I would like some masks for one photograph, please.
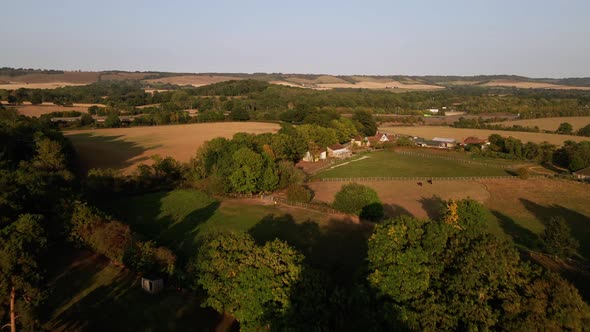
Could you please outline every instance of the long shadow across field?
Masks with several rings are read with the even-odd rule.
[[[163,201],[169,193],[167,192],[157,192],[139,196],[140,201],[136,202],[131,202],[124,206],[118,205],[105,204],[104,209],[131,226],[132,230],[147,239],[154,240],[159,244],[169,247],[184,258],[192,257],[196,252],[199,245],[196,240],[198,233],[200,224],[204,223],[212,217],[220,206],[220,202],[215,200],[203,207],[194,210],[180,220],[176,220],[170,213],[163,215]]]
[[[126,140],[124,135],[117,135],[107,136],[98,134],[84,133],[67,135],[66,137],[70,139],[79,157],[81,169],[86,170],[93,168],[110,168],[121,169],[134,165],[132,164],[150,159],[145,157],[134,159],[147,151],[162,146],[158,145],[148,147],[142,146],[138,143]]]
[[[538,250],[539,238],[537,234],[524,227],[520,226],[515,220],[508,216],[496,210],[491,210],[491,212],[498,220],[501,226],[505,233],[509,235],[512,239],[514,243],[533,250]]]
[[[573,210],[567,208],[560,205],[554,205],[544,206],[529,200],[520,198],[520,200],[527,210],[534,214],[536,218],[546,224],[551,217],[563,217],[570,227],[572,236],[578,240],[580,247],[578,251],[585,260],[590,259],[590,217]]]
[[[248,231],[259,245],[277,239],[285,241],[304,254],[309,265],[327,272],[344,283],[350,282],[352,277],[365,267],[365,263],[367,252],[367,240],[372,228],[362,225],[354,224],[347,220],[331,219],[328,224],[321,227],[315,222],[310,220],[302,223],[296,223],[293,217],[289,214],[277,216],[271,214],[266,216]]]

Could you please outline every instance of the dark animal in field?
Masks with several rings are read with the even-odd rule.
[[[418,182],[417,184],[418,186],[422,186],[424,184],[422,182]]]
[[[430,184],[433,184],[432,178],[431,180],[430,178],[427,182]]]

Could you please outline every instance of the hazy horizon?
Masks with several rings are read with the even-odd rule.
[[[0,67],[16,67],[67,70],[100,71],[109,70],[193,73],[281,73],[347,75],[475,76],[480,75],[513,75],[540,78],[590,77],[590,25],[584,16],[590,11],[590,2],[575,0],[564,2],[526,0],[515,3],[504,0],[491,3],[468,1],[418,1],[410,3],[396,3],[388,1],[369,1],[362,4],[344,4],[334,1],[315,3],[310,1],[282,4],[268,1],[238,2],[137,1],[88,3],[66,0],[38,3],[31,0],[3,4],[5,14],[0,22],[0,44],[4,46],[0,56]]]

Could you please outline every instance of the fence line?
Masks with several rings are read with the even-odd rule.
[[[516,176],[508,176],[470,176],[448,177],[360,177],[338,178],[321,178],[320,181],[323,182],[357,182],[380,181],[426,181],[430,180],[445,181],[470,180],[502,179],[520,179]],[[546,176],[540,175],[532,175],[528,178],[541,178]]]
[[[491,167],[504,168],[502,169],[509,168],[511,167],[500,165],[487,163],[483,162],[475,161],[459,158],[442,156],[430,154],[426,154],[417,152],[403,151],[396,151],[396,153],[400,153],[401,154],[417,156],[426,158],[441,159],[461,162],[471,164],[484,166]]]
[[[279,203],[292,206],[300,207],[330,214],[343,214],[343,213],[330,207],[321,204],[307,203],[301,202],[291,201],[285,198],[271,195],[257,194],[248,194],[230,193],[226,193],[225,196],[233,198],[251,198],[263,200],[270,201],[276,204]]]
[[[590,272],[590,262],[586,261],[578,260],[570,258],[561,258],[554,255],[552,255],[524,248],[521,248],[517,247],[517,251],[518,250],[527,254],[532,258],[533,254],[546,257],[555,260],[560,259],[572,264],[576,265],[579,268],[587,272]]]

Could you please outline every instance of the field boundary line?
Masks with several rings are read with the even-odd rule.
[[[506,169],[510,168],[512,167],[488,163],[458,158],[453,157],[439,156],[431,154],[427,154],[418,152],[404,151],[395,151],[396,153],[413,156],[417,156],[426,158],[439,159],[455,161],[476,165]]]
[[[467,181],[476,180],[499,179],[520,179],[519,177],[507,175],[508,176],[469,176],[447,177],[361,177],[339,178],[320,178],[320,182],[360,182],[383,181],[427,181],[431,180],[444,181]],[[528,178],[542,178],[547,177],[542,175],[533,175]]]

